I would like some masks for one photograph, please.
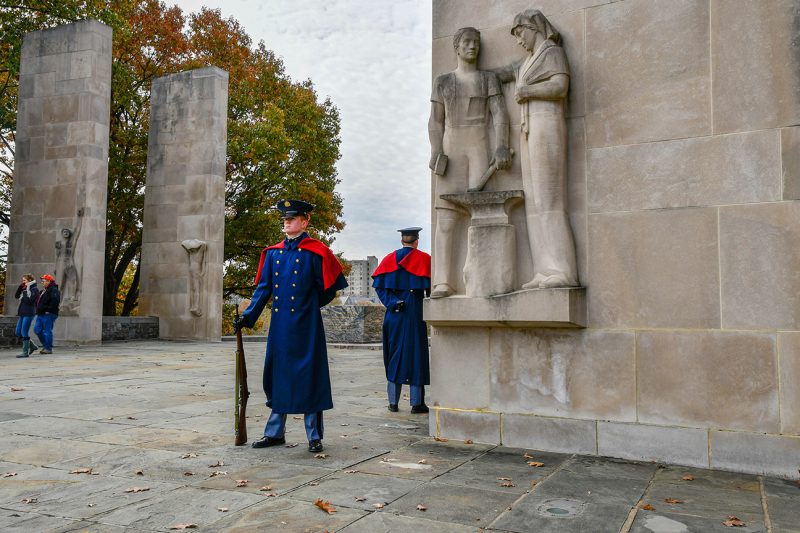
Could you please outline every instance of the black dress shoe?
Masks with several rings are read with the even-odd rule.
[[[317,439],[315,440],[309,441],[308,450],[310,452],[314,453],[318,453],[323,451],[323,446],[321,440]]]
[[[412,414],[417,414],[428,413],[429,409],[427,405],[423,403],[418,405],[412,406],[411,411]]]
[[[252,448],[263,448],[285,444],[285,437],[277,438],[265,436],[251,443]]]
[[[398,406],[397,404],[389,404],[388,407],[388,411],[393,412],[397,412],[399,411]]]

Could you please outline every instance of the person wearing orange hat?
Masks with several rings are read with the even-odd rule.
[[[53,328],[55,321],[58,317],[61,296],[58,286],[55,282],[55,278],[49,274],[45,274],[40,277],[44,287],[36,300],[36,320],[34,326],[34,332],[40,340],[42,344],[42,349],[38,352],[41,354],[52,354],[53,344]]]

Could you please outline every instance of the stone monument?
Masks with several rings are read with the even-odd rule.
[[[221,337],[225,178],[228,74],[215,66],[161,77],[153,81],[151,92],[151,113],[148,149],[148,170],[145,199],[140,298],[140,314],[160,317],[160,337],[170,339],[191,339],[219,341]]]
[[[66,295],[62,316],[55,324],[56,343],[100,343],[102,332],[102,309],[110,111],[112,30],[101,23],[88,20],[25,34],[21,54],[14,177],[7,272],[6,310],[16,310],[13,283],[28,271],[37,276],[53,272]],[[90,275],[91,283],[81,282],[84,274]]]
[[[461,27],[477,26],[482,50],[475,70],[494,72],[502,85],[511,125],[512,166],[492,175],[481,192],[497,194],[523,190],[523,198],[495,205],[493,217],[506,214],[514,232],[515,253],[494,265],[515,272],[512,292],[476,296],[506,289],[502,283],[468,294],[469,279],[489,270],[467,268],[467,282],[456,276],[452,295],[426,301],[425,318],[432,327],[430,427],[433,435],[527,448],[609,456],[796,477],[800,443],[800,158],[800,57],[797,53],[800,1],[677,0],[673,2],[553,0],[500,2],[433,0],[433,81],[454,69],[453,38]],[[453,230],[453,272],[458,272],[483,248],[468,246],[466,221]],[[454,206],[475,216],[475,203],[466,189],[449,192],[473,203]],[[535,68],[536,57],[560,48],[565,58],[549,58],[543,70]],[[560,244],[546,252],[538,248],[552,241]],[[542,221],[554,236],[539,235]],[[574,240],[574,259],[570,258],[569,233]]]

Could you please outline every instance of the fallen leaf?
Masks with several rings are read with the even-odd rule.
[[[360,502],[366,501],[366,499],[365,497],[357,496],[356,498],[355,496],[355,501]]]
[[[38,498],[32,497],[28,497],[30,498],[24,498],[20,501],[23,503],[27,504],[31,504],[38,503]]]
[[[224,466],[224,462],[222,460],[218,460],[217,463],[207,466],[210,468],[216,468]]]
[[[93,507],[97,505],[94,503],[90,503],[86,506],[91,507]]]
[[[272,486],[270,485],[265,485],[267,486],[262,486],[259,490],[259,491],[263,491],[267,492],[272,490]]]
[[[732,515],[729,515],[727,520],[721,523],[727,527],[744,527],[747,525],[743,521]]]
[[[497,479],[501,481],[512,481],[512,478],[506,477],[498,477]]]
[[[15,476],[18,474],[15,472],[7,472],[1,475],[3,476],[1,477],[6,478]]]
[[[293,419],[298,420],[303,420],[303,417],[301,416],[293,416]]]
[[[143,471],[139,470],[140,471],[136,471],[135,474],[137,475],[144,476]]]
[[[434,441],[439,442],[448,442],[449,439],[440,437],[434,437]]]
[[[360,447],[356,446],[352,446],[352,449],[357,449]]]
[[[426,511],[427,509],[428,508],[421,504],[418,504],[416,507],[417,510],[420,511]]]
[[[176,530],[193,529],[198,527],[197,524],[191,523],[186,523],[182,524],[177,524],[169,527],[170,530]]]
[[[311,486],[318,486],[320,482],[312,481],[308,483],[310,487]]]
[[[132,420],[137,420],[137,418],[132,416],[128,416],[127,419]]]
[[[504,482],[499,484],[502,487],[515,487],[515,484],[511,482]]]
[[[19,387],[11,387],[10,391],[15,392],[23,391],[26,389]]]
[[[68,473],[72,474],[91,474],[92,472],[92,468],[81,468],[79,469],[73,470]]]
[[[271,492],[269,493],[265,493],[264,496],[267,497],[276,497],[278,496],[277,493]]]
[[[135,487],[137,486],[126,489],[124,492],[127,493],[137,493],[141,492],[148,491],[151,489],[148,487]]]
[[[535,461],[528,461],[527,464],[528,466],[535,467],[544,467],[545,465],[544,463]]]
[[[229,475],[227,471],[215,471],[211,473],[209,477],[213,477],[225,475]]]
[[[314,455],[314,458],[324,459],[328,457],[329,457],[329,455],[324,453],[319,453]]]
[[[353,474],[359,472],[356,470],[347,470],[345,471],[344,472],[344,473],[349,474]]]
[[[641,509],[650,511],[654,511],[655,509],[652,505],[648,504],[646,504],[642,506]]]
[[[669,504],[681,504],[685,502],[682,500],[677,499],[673,498],[665,498],[664,501]]]
[[[374,502],[373,507],[377,509],[382,509],[384,508],[386,504],[384,503],[375,503]]]
[[[327,501],[319,499],[314,501],[314,505],[315,505],[327,513],[330,514],[337,512],[335,508]]]
[[[298,446],[298,443],[292,443],[290,444],[286,444],[285,447],[288,448],[293,448]]]
[[[693,481],[694,479],[695,478],[691,475],[689,474],[682,476],[682,480],[687,481]]]
[[[218,511],[223,512],[227,512],[229,509],[225,507],[220,507],[219,506]]]
[[[418,461],[418,464],[427,464],[427,460],[426,459],[422,459]]]
[[[464,439],[464,444],[473,444],[473,441],[470,439],[466,439],[465,441]]]
[[[190,458],[194,458],[198,457],[198,454],[193,452],[190,452],[185,454],[180,457],[182,459]]]
[[[246,487],[249,482],[249,480],[243,479],[241,480],[236,480],[236,487]]]
[[[187,471],[182,474],[185,476],[192,476],[194,475],[193,472]]]
[[[340,438],[346,438],[349,436],[346,434],[342,434],[341,433]]]
[[[340,426],[349,426],[349,423],[341,423]]]
[[[523,456],[524,459],[532,459],[535,457],[525,452]]]

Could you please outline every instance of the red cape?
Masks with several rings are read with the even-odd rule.
[[[431,256],[428,254],[417,249],[413,249],[398,263],[396,259],[396,252],[394,251],[385,256],[372,275],[373,278],[379,275],[396,271],[401,267],[408,272],[414,275],[422,277],[431,277]]]
[[[342,272],[342,268],[337,258],[325,244],[318,240],[308,237],[300,242],[298,246],[299,251],[305,249],[321,257],[322,259],[322,266],[324,289],[326,290],[331,287]],[[281,242],[263,249],[260,257],[259,264],[255,280],[255,285],[258,285],[268,249],[284,249],[284,241]]]

